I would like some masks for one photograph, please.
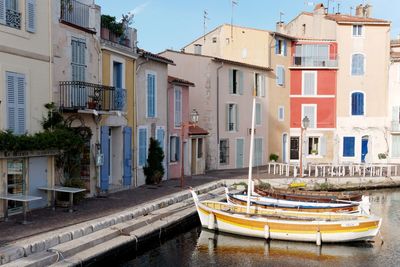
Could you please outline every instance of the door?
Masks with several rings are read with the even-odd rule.
[[[26,183],[25,180],[26,179],[25,174],[25,159],[18,159],[14,160],[7,160],[7,194],[25,194]],[[8,201],[8,212],[11,213],[18,212],[22,210],[22,202],[12,201]]]
[[[285,134],[287,133],[283,134],[282,139],[282,161],[283,163],[287,163],[287,134]]]
[[[47,173],[48,157],[39,157],[35,158],[29,158],[29,166],[28,170],[29,176],[29,195],[37,196],[43,199],[30,202],[28,206],[32,209],[37,208],[47,207],[47,192],[42,190],[38,190],[38,187],[45,187],[48,185],[47,180]]]
[[[236,168],[243,168],[244,166],[244,140],[242,139],[237,139],[236,142]]]
[[[109,127],[107,126],[102,126],[101,129],[101,133],[100,137],[101,141],[101,152],[103,159],[102,164],[100,168],[100,189],[103,191],[107,191],[109,187],[110,162],[110,152]]]
[[[291,137],[290,140],[290,159],[293,160],[299,160],[299,137]]]
[[[368,153],[368,136],[363,136],[362,138],[361,155],[361,162],[364,163],[365,163],[366,156]]]
[[[184,155],[184,175],[190,175],[190,171],[191,171],[189,168],[189,158],[188,147],[188,143],[187,141],[183,143]]]
[[[197,157],[197,140],[199,139],[190,139],[191,141],[191,174],[194,175],[198,173],[196,173]]]
[[[130,127],[125,127],[123,131],[123,185],[125,186],[129,186],[131,185],[132,175],[132,128]]]

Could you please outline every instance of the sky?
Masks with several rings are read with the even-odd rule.
[[[132,26],[138,30],[138,47],[156,53],[169,49],[178,50],[204,34],[204,11],[208,13],[206,21],[206,32],[210,31],[224,23],[231,23],[232,15],[232,0],[95,0],[95,3],[101,6],[103,14],[111,15],[120,19],[122,14],[135,13]],[[270,30],[275,30],[275,26],[282,12],[282,20],[287,23],[297,16],[301,11],[312,11],[315,3],[322,3],[327,6],[328,0],[233,0],[238,3],[233,7],[233,24],[248,27]],[[329,12],[337,12],[339,3],[340,12],[349,15],[351,8],[354,16],[355,5],[368,3],[373,6],[372,17],[392,21],[392,38],[397,38],[400,33],[400,0],[329,0]]]

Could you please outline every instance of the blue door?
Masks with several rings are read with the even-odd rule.
[[[130,127],[125,127],[123,131],[123,182],[123,186],[127,186],[131,185],[132,175],[132,128]]]
[[[32,209],[46,207],[48,199],[47,198],[47,191],[39,190],[38,187],[44,187],[48,186],[47,179],[47,175],[48,157],[34,157],[29,159],[29,170],[28,168],[29,176],[29,194],[35,196],[42,197],[42,199],[40,200],[33,201],[29,203],[29,207]]]
[[[363,137],[362,140],[362,145],[361,158],[361,162],[363,162],[364,164],[366,156],[368,152],[368,137]]]
[[[101,129],[100,141],[101,143],[101,153],[103,156],[103,163],[100,169],[100,189],[103,191],[107,191],[109,187],[109,182],[110,162],[110,153],[109,132],[109,127],[107,126],[102,126]]]

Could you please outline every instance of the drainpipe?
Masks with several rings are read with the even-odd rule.
[[[219,121],[220,121],[219,114],[220,113],[219,110],[219,82],[220,78],[219,75],[219,71],[223,68],[224,64],[224,62],[222,62],[220,66],[217,69],[217,106],[216,110],[217,126],[217,159],[218,169],[219,167],[219,147],[219,135],[220,137],[219,130],[220,132]]]
[[[269,52],[268,50],[269,56],[268,61],[269,61],[268,63],[270,68],[272,68],[271,63],[272,65],[272,58],[271,60],[272,54],[271,52],[273,41],[275,38],[276,34],[275,31],[272,35],[272,39],[270,41]]]
[[[48,23],[49,45],[49,98],[50,102],[53,102],[53,86],[52,81],[53,83],[52,72],[52,60],[53,56],[52,45],[52,17],[53,19],[52,12],[52,1],[49,0],[48,3],[48,10],[49,14]]]

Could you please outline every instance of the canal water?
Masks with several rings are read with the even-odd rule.
[[[188,230],[162,243],[156,242],[149,250],[136,255],[132,252],[132,257],[119,264],[115,262],[115,266],[127,267],[132,266],[226,266],[333,266],[400,266],[400,190],[391,190],[373,191],[369,192],[372,204],[371,212],[382,217],[383,221],[381,231],[383,244],[379,236],[375,238],[373,243],[367,243],[363,242],[343,244],[323,244],[320,248],[312,243],[306,243],[279,241],[273,240],[269,242],[259,239],[242,238],[226,234],[216,234],[197,227]]]

